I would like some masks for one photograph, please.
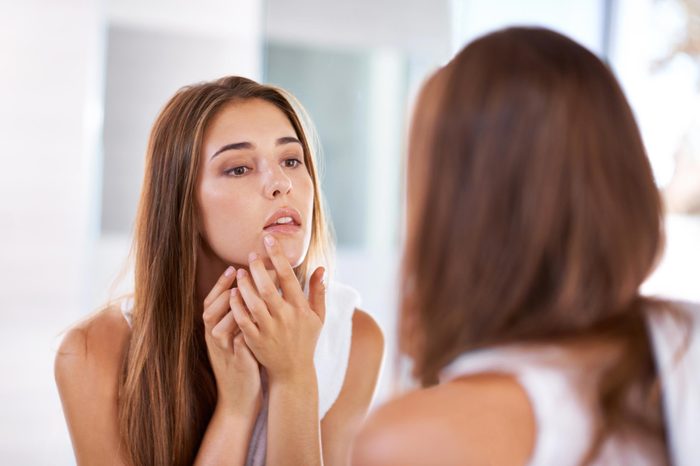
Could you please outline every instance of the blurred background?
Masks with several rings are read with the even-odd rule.
[[[637,116],[659,186],[667,201],[668,248],[656,272],[645,285],[646,292],[685,299],[700,299],[700,0],[353,0],[199,0],[0,0],[0,303],[0,463],[16,465],[71,465],[74,461],[53,379],[53,359],[62,331],[110,297],[130,288],[129,270],[115,283],[125,264],[144,167],[143,157],[150,126],[162,105],[182,85],[235,73],[289,89],[302,101],[317,126],[323,148],[323,183],[338,241],[337,278],[357,288],[363,296],[362,307],[375,316],[385,331],[388,351],[375,403],[391,395],[395,353],[396,283],[403,208],[402,197],[407,124],[414,98],[422,80],[473,38],[494,29],[513,24],[544,25],[569,35],[609,62],[622,83]]]

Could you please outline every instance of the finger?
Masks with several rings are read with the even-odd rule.
[[[234,350],[234,354],[242,355],[243,356],[248,357],[255,360],[255,358],[252,352],[245,342],[244,333],[240,333],[235,336],[233,340]]]
[[[204,301],[204,310],[221,294],[228,289],[230,289],[235,279],[235,269],[230,265],[219,278],[207,296]]]
[[[246,308],[251,313],[253,318],[260,328],[266,328],[271,318],[269,311],[265,302],[260,297],[250,277],[250,274],[244,269],[239,269],[237,278],[238,290],[238,294],[241,296]]]
[[[219,322],[230,309],[230,306],[228,297],[228,293],[221,293],[209,306],[204,309],[202,316],[206,332],[210,332]]]
[[[231,309],[235,320],[247,341],[247,338],[257,338],[260,332],[258,327],[252,320],[241,297],[238,287],[231,290]]]
[[[269,257],[276,271],[285,300],[297,306],[303,305],[306,301],[303,291],[299,282],[289,262],[283,253],[276,239],[270,233],[264,236],[265,246]]]
[[[318,267],[311,276],[309,282],[309,304],[311,308],[320,318],[321,322],[325,322],[326,306],[326,299],[325,301],[326,294],[325,271],[324,267]]]
[[[230,349],[232,346],[235,334],[238,329],[238,326],[235,320],[232,312],[228,312],[211,330],[211,335],[218,346],[226,350]]]
[[[249,257],[249,264],[250,274],[257,290],[258,294],[262,300],[266,303],[271,315],[275,315],[275,310],[279,310],[284,303],[284,301],[265,266],[263,261],[255,253],[251,253]]]

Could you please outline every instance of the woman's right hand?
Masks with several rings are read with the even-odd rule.
[[[218,399],[216,409],[232,414],[255,418],[260,408],[262,401],[260,366],[246,344],[233,316],[230,306],[230,293],[236,275],[233,267],[229,267],[220,277],[204,301],[203,319],[205,330],[205,337],[209,358],[216,379]]]

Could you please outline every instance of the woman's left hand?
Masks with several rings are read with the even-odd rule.
[[[321,266],[315,270],[309,281],[309,296],[308,301],[292,268],[274,237],[269,235],[265,237],[265,246],[278,278],[282,293],[281,295],[260,258],[251,253],[249,272],[239,268],[237,279],[238,288],[232,290],[230,302],[234,317],[243,334],[246,343],[260,364],[266,368],[271,384],[294,382],[311,375],[315,378],[314,358],[315,348],[325,317],[325,285],[323,280],[324,270]]]

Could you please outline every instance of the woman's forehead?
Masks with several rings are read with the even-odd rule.
[[[264,137],[268,136],[275,138],[295,135],[294,127],[282,110],[275,105],[265,100],[256,98],[257,99],[240,100],[227,103],[214,117],[208,126],[205,138],[222,136],[233,137]]]

